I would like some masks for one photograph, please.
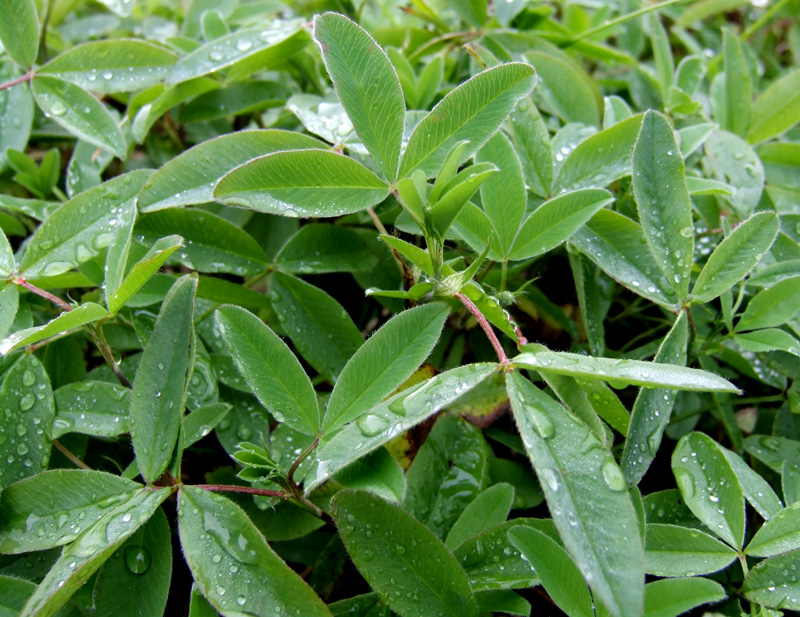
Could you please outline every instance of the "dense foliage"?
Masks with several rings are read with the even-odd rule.
[[[470,617],[561,610],[571,617],[670,617],[708,604],[724,615],[775,615],[800,609],[800,122],[800,2],[705,0],[694,2],[479,0],[191,0],[0,0],[0,616],[253,616]]]

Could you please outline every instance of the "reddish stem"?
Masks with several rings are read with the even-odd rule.
[[[0,84],[0,91],[10,88],[25,82],[30,81],[32,77],[32,73],[29,72],[18,78],[13,79],[7,82]]]
[[[214,492],[228,492],[243,493],[262,496],[282,498],[287,499],[291,496],[283,491],[276,491],[251,487],[232,485],[193,485],[194,487]]]
[[[48,292],[33,285],[20,277],[18,278],[12,279],[12,282],[27,289],[33,293],[50,301],[66,312],[72,311],[72,307],[67,302]]]
[[[489,339],[496,353],[501,364],[508,364],[509,360],[506,355],[502,347],[489,322],[474,303],[463,293],[459,292],[454,296],[461,301],[477,320]]]

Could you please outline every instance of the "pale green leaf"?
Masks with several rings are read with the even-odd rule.
[[[667,119],[657,112],[650,111],[645,114],[633,154],[633,173],[632,182],[640,220],[646,241],[656,262],[679,297],[685,300],[688,295],[689,278],[694,248],[694,233],[691,204],[685,179],[684,164],[674,135]]]
[[[526,58],[535,69],[542,82],[543,96],[555,113],[567,123],[575,122],[595,126],[600,125],[600,111],[599,104],[595,90],[591,87],[591,81],[573,64],[559,57],[544,52],[535,51],[526,54]]]
[[[143,352],[133,385],[130,412],[132,441],[138,466],[146,482],[152,482],[158,479],[170,461],[177,438],[184,409],[185,387],[190,364],[190,354],[194,333],[192,321],[197,280],[196,276],[186,276],[175,282],[164,300],[149,341]]]
[[[594,617],[593,605],[591,595],[580,571],[564,548],[542,532],[530,527],[519,526],[511,529],[508,533],[510,540],[522,553],[537,573],[545,590],[558,607],[571,617]]]
[[[221,333],[239,371],[253,392],[272,415],[292,428],[305,434],[317,434],[321,424],[321,414],[314,390],[308,377],[297,359],[284,342],[262,321],[247,311],[238,307],[227,305],[216,310],[216,319]]]
[[[629,486],[637,485],[645,474],[656,455],[669,420],[675,400],[675,395],[671,390],[661,389],[643,389],[639,393],[632,409],[631,420],[620,464]],[[654,359],[655,363],[685,366],[689,332],[687,312],[681,312],[667,335],[662,342]]]
[[[755,214],[739,225],[714,249],[700,273],[694,285],[691,298],[694,303],[706,303],[712,300],[744,278],[755,266],[773,243],[779,229],[779,221],[777,216],[769,211]]]
[[[354,22],[342,15],[329,12],[314,18],[314,36],[321,49],[324,62],[340,100],[362,142],[391,182],[396,181],[400,154],[400,148],[404,129],[405,109],[403,95],[398,78],[387,56],[370,35]]]
[[[403,470],[386,448],[379,448],[348,466],[335,475],[334,481],[348,488],[366,490],[394,503],[402,503],[406,492],[406,478]]]
[[[389,193],[386,183],[368,169],[353,159],[330,151],[312,149],[274,153],[258,158],[235,169],[222,178],[214,190],[214,199],[220,202],[284,216],[299,217],[332,217],[363,210],[382,201]]]
[[[538,476],[555,523],[566,547],[596,595],[618,617],[641,615],[644,593],[643,551],[636,516],[623,475],[610,453],[603,448],[586,426],[518,373],[507,374],[507,386],[514,416],[526,449]]]
[[[112,554],[120,545],[148,520],[172,490],[168,488],[151,488],[147,487],[130,494],[119,504],[105,511],[101,518],[88,527],[75,541],[66,548],[25,605],[19,617],[52,617]]]
[[[509,256],[511,260],[522,260],[540,255],[554,248],[566,240],[598,211],[613,200],[611,194],[603,189],[590,188],[592,189],[582,189],[559,195],[543,203],[529,216],[520,229],[515,240]]]
[[[551,148],[549,132],[546,126],[530,96],[521,99],[513,109],[509,117],[509,135],[515,148],[521,164],[525,179],[530,191],[541,197],[550,195],[553,178],[553,158]]]
[[[335,382],[348,360],[363,343],[362,335],[345,310],[336,300],[322,290],[288,274],[277,272],[272,275],[270,289],[271,302],[283,328],[292,340],[297,351],[307,360],[310,365],[331,382]]]
[[[331,613],[315,593],[269,546],[263,536],[238,506],[225,497],[192,486],[184,486],[180,491],[178,524],[182,547],[195,581],[211,604],[226,617],[249,615],[264,617],[275,615],[301,615],[309,617],[330,617]]]
[[[674,308],[677,303],[676,295],[659,269],[646,243],[641,226],[622,214],[606,209],[601,209],[580,229],[572,235],[570,242],[608,275],[632,291],[664,307]]]
[[[6,461],[0,467],[0,488],[33,475],[47,468],[50,456],[51,446],[50,438],[45,431],[50,425],[54,416],[54,402],[49,378],[42,363],[34,355],[25,354],[5,373],[0,391],[0,401],[4,402],[5,408],[0,420],[0,460]]]
[[[376,592],[394,611],[403,617],[434,617],[438,616],[465,617],[478,617],[478,609],[465,573],[452,554],[433,533],[409,514],[369,493],[361,491],[342,491],[335,496],[332,507],[345,547],[361,573]]]
[[[673,365],[625,359],[621,360],[583,355],[565,352],[542,351],[524,353],[512,359],[513,364],[540,371],[572,376],[583,379],[598,379],[621,385],[634,385],[651,388],[674,388],[693,391],[707,391],[738,392],[738,389],[726,380],[710,372]]]
[[[34,102],[29,88],[18,86],[0,92],[0,117],[4,117],[4,122],[0,123],[0,171],[7,168],[7,149],[13,149],[24,152],[30,136],[34,114]],[[20,76],[20,71],[11,63],[0,65],[0,82],[6,82]],[[12,196],[2,195],[0,200],[15,200]]]
[[[455,144],[465,140],[470,142],[462,155],[462,161],[467,159],[486,142],[506,118],[516,102],[530,92],[535,82],[535,74],[530,66],[519,63],[510,63],[486,70],[460,85],[440,101],[428,115],[418,124],[409,141],[401,163],[400,177],[405,178],[419,168],[430,178],[436,175],[447,154]]]
[[[800,610],[800,581],[796,573],[797,564],[800,563],[800,549],[764,560],[751,569],[744,582],[742,589],[746,598],[763,606],[778,609],[796,611]]]
[[[6,237],[5,233],[0,228],[0,277],[5,278],[9,278],[16,270],[16,263],[14,253]]]
[[[746,547],[746,554],[755,557],[769,557],[800,548],[800,502],[795,502],[772,516],[757,532]]]
[[[35,63],[39,47],[39,33],[40,27],[35,0],[1,0],[0,5],[0,42],[11,59],[23,68],[28,70]]]
[[[109,246],[113,239],[114,226],[123,223],[134,215],[134,199],[151,172],[147,169],[124,174],[77,195],[59,208],[40,226],[31,238],[20,266],[21,273],[29,279],[62,274],[93,258]]]
[[[591,187],[605,187],[622,177],[631,174],[631,158],[635,144],[641,128],[643,115],[639,114],[621,121],[587,138],[571,151],[560,167],[554,182],[553,189],[555,193]]]
[[[302,30],[300,20],[295,19],[283,21],[277,20],[267,27],[250,30],[240,30],[206,43],[178,61],[167,76],[166,84],[175,84],[218,71],[244,61],[252,60],[256,67],[262,70],[267,66],[285,58],[306,45],[309,40],[307,33]]]
[[[666,577],[675,577],[694,576],[712,573],[724,569],[738,557],[736,551],[705,532],[673,524],[649,523],[646,525],[645,546],[645,569],[648,574]]]
[[[56,415],[53,421],[51,433],[53,438],[58,438],[67,433],[75,432],[100,437],[113,437],[130,431],[128,413],[130,405],[130,389],[108,382],[86,380],[68,384],[57,389],[54,393],[56,409]]]
[[[497,368],[493,363],[465,365],[445,372],[423,383],[411,387],[393,396],[370,411],[357,421],[347,425],[335,435],[323,438],[316,453],[318,463],[313,473],[306,479],[305,490],[309,492],[349,464],[381,446],[388,441],[420,423],[450,404],[493,374]]]
[[[63,313],[46,324],[18,331],[0,341],[0,354],[5,355],[15,350],[65,333],[76,328],[95,322],[108,316],[108,312],[101,306],[95,303],[87,302],[67,312]]]
[[[719,450],[723,453],[742,486],[744,497],[759,513],[765,520],[769,519],[783,509],[783,504],[768,482],[752,469],[739,455],[728,449],[718,445]]]
[[[723,114],[721,120],[722,128],[743,137],[747,134],[750,121],[751,103],[751,87],[750,70],[738,38],[732,30],[725,28],[723,32],[724,72],[725,84]]]
[[[751,110],[751,120],[747,136],[747,141],[752,144],[761,142],[781,134],[800,121],[800,69],[795,69],[769,85],[753,102]]]
[[[763,290],[758,293],[749,301],[745,310],[735,327],[736,332],[780,326],[793,317],[800,309],[798,301],[800,297],[800,276],[780,281],[771,287]]]
[[[184,447],[189,447],[207,435],[218,425],[225,419],[231,408],[231,405],[224,403],[211,403],[206,405],[199,407],[183,418],[183,424],[185,436],[184,439]]]
[[[19,307],[19,293],[16,284],[9,283],[0,289],[0,337],[4,337],[13,324]]]
[[[90,42],[66,50],[44,65],[37,71],[37,75],[50,75],[75,84],[86,90],[103,93],[136,91],[157,84],[164,78],[177,59],[176,55],[163,47],[139,39],[116,39]]]
[[[323,423],[323,431],[329,431],[352,421],[373,407],[390,394],[412,374],[428,356],[438,340],[449,310],[445,304],[432,303],[404,311],[390,320],[367,340],[354,354],[343,369],[331,394]]]
[[[800,342],[792,335],[782,330],[775,328],[768,328],[739,334],[733,335],[733,341],[743,349],[747,351],[758,353],[766,352],[776,350],[781,350],[794,355],[800,355]]]
[[[38,104],[46,115],[78,138],[109,151],[119,158],[125,158],[127,151],[127,142],[115,119],[103,104],[81,87],[53,76],[45,75],[35,75],[31,83],[32,91]]]
[[[481,493],[467,506],[453,525],[447,535],[445,544],[449,549],[454,550],[466,540],[473,537],[490,528],[505,522],[511,509],[514,498],[514,487],[506,483],[499,483],[492,486]]]
[[[705,156],[704,162],[711,171],[711,176],[718,181],[723,182],[735,188],[731,195],[722,197],[722,201],[730,204],[740,219],[745,219],[759,206],[764,186],[764,170],[762,162],[751,146],[737,135],[721,130],[715,130],[709,135],[704,144]]]
[[[161,84],[152,87],[133,99],[127,113],[129,118],[133,118],[131,125],[131,134],[135,141],[140,144],[144,142],[155,122],[171,109],[196,97],[219,88],[220,84],[216,81],[207,77],[200,77],[168,87]]]
[[[645,586],[645,606],[644,617],[675,617],[701,605],[718,602],[728,597],[724,589],[718,582],[702,578],[692,578],[690,579],[673,579],[654,581]]]
[[[711,531],[734,548],[739,549],[743,545],[745,525],[745,515],[743,491],[734,471],[716,443],[706,435],[695,432],[681,438],[672,454],[672,468],[679,488],[686,504],[698,518],[708,526]]]

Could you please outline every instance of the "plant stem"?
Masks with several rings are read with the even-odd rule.
[[[507,275],[508,263],[505,259],[501,263],[501,272],[500,291],[502,292],[506,290]],[[488,267],[487,270],[488,272]]]
[[[32,78],[32,74],[33,73],[29,72],[18,78],[13,79],[7,82],[0,84],[0,91],[4,90],[28,81]]]
[[[754,22],[740,35],[739,40],[744,41],[749,38],[769,21],[789,0],[779,0],[769,7],[761,17]]]
[[[66,312],[72,311],[72,307],[68,303],[54,295],[40,288],[39,288],[28,282],[23,277],[14,278],[10,281],[26,289],[39,296],[48,300]]]
[[[123,386],[132,389],[132,385],[119,366],[113,356],[113,352],[108,344],[99,328],[91,329],[87,327],[87,331],[109,367]]]
[[[567,41],[567,45],[571,45],[594,35],[643,15],[660,9],[670,5],[686,1],[687,0],[666,0],[662,2],[643,7],[637,10],[606,21],[599,25],[579,33],[575,36]]]
[[[68,449],[55,438],[52,443],[62,454],[74,464],[78,467],[85,470],[92,470],[92,468],[87,465],[83,462]]]
[[[319,444],[320,439],[318,436],[313,443],[301,453],[291,466],[287,475],[287,479],[293,488],[298,488],[293,478],[295,472],[302,462],[316,449]]]
[[[504,351],[501,344],[488,321],[475,304],[465,295],[461,292],[454,295],[473,315],[477,320],[489,339],[496,353],[501,364],[505,365],[508,364],[509,360]]]
[[[287,499],[293,496],[283,491],[276,491],[252,487],[233,485],[211,485],[193,485],[194,487],[213,492],[230,492],[250,494],[254,495]]]

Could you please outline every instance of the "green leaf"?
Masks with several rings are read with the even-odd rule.
[[[777,327],[783,324],[793,317],[798,311],[798,298],[800,298],[800,276],[780,281],[771,287],[763,290],[756,294],[749,302],[742,316],[734,327],[736,332],[765,328]]]
[[[270,27],[250,30],[240,30],[211,41],[193,51],[178,61],[167,76],[166,84],[173,85],[241,63],[231,71],[250,74],[252,67],[261,70],[283,60],[306,45],[309,40],[308,34],[302,30],[300,20],[274,21]]]
[[[133,385],[130,412],[132,441],[137,462],[143,478],[149,483],[159,478],[170,461],[177,438],[184,409],[185,389],[194,333],[192,321],[197,280],[196,276],[185,276],[175,282],[164,300],[151,337],[143,352]]]
[[[793,463],[800,462],[800,441],[779,437],[773,437],[761,435],[751,435],[744,440],[744,449],[777,473],[781,473],[785,460]]]
[[[705,162],[712,173],[713,178],[736,188],[732,195],[724,197],[723,201],[729,203],[741,220],[747,217],[758,207],[764,186],[764,169],[761,161],[750,145],[737,135],[721,130],[714,130],[705,142]]]
[[[0,289],[0,337],[4,337],[13,324],[19,307],[19,294],[16,284],[10,283]]]
[[[573,234],[569,241],[609,276],[636,293],[662,306],[672,308],[676,307],[676,296],[656,264],[645,241],[642,229],[636,222],[621,214],[602,208],[580,229]]]
[[[139,490],[130,495],[120,504],[106,510],[103,516],[89,527],[71,544],[67,547],[42,581],[21,612],[19,617],[52,617],[112,554],[118,547],[152,516],[155,511],[171,492],[170,488],[155,489],[147,487]]]
[[[531,97],[523,97],[513,109],[509,117],[509,134],[521,163],[526,183],[531,191],[542,198],[550,194],[553,177],[553,158],[551,148],[549,132]]]
[[[447,535],[445,544],[450,550],[454,550],[465,541],[496,525],[501,524],[506,521],[514,500],[514,487],[506,483],[499,483],[492,486],[481,493],[467,506],[453,525]]]
[[[528,52],[525,57],[535,69],[542,82],[544,89],[543,96],[555,113],[567,123],[577,122],[597,127],[600,123],[600,111],[596,94],[589,79],[574,65],[561,58],[542,52]]]
[[[40,29],[36,5],[33,0],[1,0],[0,5],[0,42],[10,58],[24,69],[30,69],[36,61],[39,45],[39,33]]]
[[[430,209],[430,217],[433,227],[440,236],[444,237],[452,223],[469,200],[486,180],[497,172],[497,168],[492,163],[478,163],[468,167],[457,175],[445,188],[444,194]]]
[[[508,115],[516,102],[530,92],[535,82],[535,74],[530,66],[519,63],[510,63],[486,70],[460,85],[443,98],[417,126],[412,134],[401,163],[400,177],[405,178],[419,168],[430,178],[436,175],[447,154],[455,144],[466,139],[470,142],[462,154],[462,162],[471,156],[491,137]],[[474,120],[480,116],[480,123]]]
[[[779,219],[773,212],[761,212],[755,214],[739,225],[714,249],[700,273],[694,285],[691,298],[693,303],[708,303],[744,278],[757,264],[773,243],[779,230]]]
[[[44,65],[37,71],[37,75],[49,75],[75,84],[86,90],[102,93],[125,92],[140,90],[156,84],[163,80],[177,59],[175,54],[162,47],[142,40],[132,39],[115,39],[86,43],[66,50]]]
[[[2,229],[0,229],[0,277],[5,278],[9,278],[16,270],[16,265],[14,253]]]
[[[75,540],[83,529],[97,521],[113,506],[130,497],[139,484],[104,472],[60,469],[42,473],[13,484],[3,491],[0,505],[0,552],[17,554],[47,549],[69,543]]]
[[[611,194],[603,189],[583,189],[561,194],[543,203],[530,215],[520,229],[509,256],[514,261],[528,259],[542,254],[553,249],[566,240],[581,227],[599,210],[614,200]]]
[[[34,355],[25,354],[5,373],[0,392],[0,401],[4,402],[5,409],[0,417],[0,460],[6,461],[0,468],[0,488],[35,474],[47,468],[51,449],[50,439],[46,432],[52,422],[54,415],[53,396],[49,378],[42,364]]]
[[[800,355],[800,344],[795,337],[780,329],[772,328],[770,329],[765,329],[739,334],[733,335],[733,341],[743,349],[749,351],[757,353],[778,350],[785,351],[794,355]]]
[[[519,526],[511,529],[508,533],[510,540],[521,552],[537,573],[545,590],[558,607],[572,617],[594,617],[591,595],[580,571],[566,551],[550,537],[534,528]]]
[[[668,93],[673,84],[675,68],[673,56],[667,32],[662,25],[658,14],[654,12],[649,14],[648,19],[651,37],[651,44],[655,66],[656,66],[662,98],[666,100]]]
[[[763,606],[779,609],[796,611],[800,609],[800,585],[796,572],[796,567],[800,559],[800,550],[794,550],[763,561],[751,569],[744,582],[742,589],[746,598]]]
[[[333,217],[363,210],[382,201],[389,193],[387,185],[371,171],[353,159],[330,151],[315,149],[279,152],[258,158],[235,169],[222,178],[214,190],[214,199],[222,203],[250,208],[257,211],[293,217]]]
[[[432,303],[404,311],[390,320],[367,340],[354,354],[344,367],[331,394],[322,426],[323,430],[327,432],[354,420],[376,405],[410,377],[429,355],[438,340],[450,309],[443,303]]]
[[[752,144],[761,142],[781,134],[800,121],[800,69],[795,69],[769,85],[753,102],[751,110],[751,120],[747,136],[747,141]]]
[[[306,478],[305,491],[309,492],[349,464],[381,446],[388,441],[423,421],[450,404],[493,374],[497,368],[494,363],[465,365],[445,372],[427,381],[404,390],[378,405],[357,421],[347,425],[335,435],[323,437],[316,454],[318,462],[316,469]]]
[[[719,602],[727,597],[724,588],[717,582],[701,578],[694,578],[690,579],[673,579],[654,581],[645,586],[645,617],[675,617],[701,605],[709,603]]]
[[[171,109],[196,97],[219,88],[219,83],[211,78],[199,77],[188,81],[167,87],[161,84],[152,87],[133,99],[128,111],[128,117],[134,117],[131,126],[131,134],[136,143],[143,143],[155,122]]]
[[[184,447],[189,447],[207,435],[219,424],[223,421],[231,409],[231,405],[224,403],[211,403],[198,408],[188,415],[184,417]]]
[[[108,316],[108,312],[101,306],[90,301],[67,312],[63,313],[46,324],[18,331],[0,341],[0,354],[5,355],[15,350],[67,332],[81,326],[95,322]]]
[[[109,151],[119,158],[125,158],[127,151],[127,142],[113,116],[103,104],[81,87],[53,76],[35,75],[31,83],[32,91],[37,103],[46,115],[78,138]]]
[[[304,226],[283,245],[275,259],[276,266],[284,272],[306,274],[320,274],[334,272],[361,272],[371,270],[378,264],[378,260],[367,248],[358,232],[350,228],[326,224],[309,224]]]
[[[345,487],[366,490],[379,496],[388,501],[399,503],[403,501],[406,491],[406,479],[403,470],[399,464],[385,448],[380,448],[363,457],[336,474],[334,480]]]
[[[444,539],[463,511],[487,487],[490,455],[488,447],[479,429],[457,416],[446,416],[438,420],[414,459],[406,474],[407,492],[403,505],[404,509],[430,529],[439,537]]]
[[[521,553],[511,542],[508,536],[508,530],[522,526],[532,527],[545,533],[558,542],[560,539],[551,519],[516,518],[491,528],[461,544],[454,552],[460,563],[467,573],[474,591],[505,589],[527,589],[540,583],[538,576],[531,564],[521,558]]]
[[[142,259],[135,264],[118,286],[110,288],[107,282],[105,289],[108,307],[111,314],[117,313],[131,297],[135,295],[144,285],[161,267],[174,252],[183,246],[183,239],[179,236],[168,236],[155,242]]]
[[[743,545],[745,525],[745,516],[743,492],[736,475],[719,447],[712,439],[701,433],[692,433],[681,438],[672,454],[672,468],[679,488],[686,504],[698,518],[708,526],[711,531],[734,548],[739,549]]]
[[[178,519],[181,544],[196,583],[213,606],[224,615],[229,616],[247,614],[262,617],[299,614],[310,617],[330,617],[330,612],[314,592],[270,547],[261,534],[240,508],[227,498],[195,487],[185,486],[180,490]]]
[[[610,453],[604,449],[587,427],[517,372],[507,374],[507,386],[514,416],[528,454],[539,478],[555,523],[567,549],[597,596],[614,614],[623,617],[641,615],[644,592],[643,551],[636,518],[623,475]]]
[[[674,135],[667,119],[657,112],[650,111],[645,114],[633,154],[633,175],[632,182],[640,220],[646,241],[656,262],[679,297],[684,301],[687,297],[694,245],[694,233],[691,202],[686,184],[683,161]]]
[[[782,510],[765,522],[748,544],[745,551],[747,555],[755,557],[770,557],[800,548],[800,502],[796,502]]]
[[[646,527],[645,544],[645,571],[649,574],[666,577],[696,576],[716,572],[726,567],[736,559],[737,555],[736,551],[703,531],[672,524],[648,523]]]
[[[224,272],[241,276],[254,276],[266,268],[268,260],[261,246],[246,232],[236,225],[215,214],[195,209],[170,208],[166,210],[150,213],[138,218],[134,232],[145,244],[155,244],[163,235],[172,234],[184,238],[185,245],[177,254],[175,259],[187,267],[199,272],[212,273]]]
[[[111,617],[150,617],[164,613],[169,593],[172,565],[171,531],[163,510],[158,510],[153,517],[111,555],[100,572],[94,588],[94,606],[96,613]]]
[[[213,201],[213,190],[219,179],[235,168],[260,156],[278,151],[324,147],[323,143],[311,137],[294,132],[279,130],[252,130],[238,132],[211,139],[191,148],[168,162],[148,180],[137,200],[139,209],[144,212],[185,205],[199,204]]]
[[[769,519],[783,509],[783,505],[772,487],[737,454],[726,448],[719,447],[736,475],[741,485],[745,499],[754,507],[765,520]]]
[[[723,112],[721,122],[722,128],[740,136],[746,136],[750,122],[751,100],[751,84],[749,67],[745,59],[742,47],[735,33],[726,27],[723,31],[724,75],[725,84]]]
[[[641,128],[643,115],[639,114],[621,121],[604,130],[589,137],[572,150],[560,167],[554,181],[553,192],[557,194],[562,191],[568,191],[591,187],[605,187],[622,177],[631,174],[631,159],[635,144]]]
[[[288,274],[277,272],[272,275],[270,289],[270,297],[275,311],[283,328],[292,340],[296,349],[308,362],[314,368],[331,382],[335,382],[348,360],[363,343],[362,335],[342,306],[324,291]]]
[[[513,591],[507,590],[486,590],[475,593],[475,596],[479,609],[482,613],[486,612],[493,613],[500,613],[510,615],[518,615],[522,617],[529,617],[531,613],[531,606],[529,602]]]
[[[324,62],[340,100],[362,142],[391,182],[396,181],[404,126],[405,110],[403,94],[396,74],[387,56],[370,35],[354,22],[342,15],[329,12],[314,18],[314,36],[321,49]]]
[[[204,93],[195,98],[184,106],[179,113],[179,121],[187,123],[221,119],[230,116],[237,116],[254,113],[271,108],[282,107],[286,100],[290,95],[290,90],[277,82],[261,80],[234,84]]]
[[[107,382],[86,380],[65,385],[54,392],[55,402],[57,412],[52,425],[51,435],[55,440],[64,434],[74,432],[100,437],[112,437],[129,432],[130,389]]]
[[[642,479],[656,455],[669,420],[675,400],[674,391],[663,389],[642,389],[639,393],[632,409],[631,420],[620,464],[629,486],[637,485]],[[655,363],[685,366],[689,332],[687,312],[681,312],[667,335],[662,342],[654,359]]]
[[[512,359],[514,364],[539,371],[571,376],[583,379],[598,379],[622,385],[634,385],[651,388],[663,387],[694,391],[705,391],[738,392],[737,388],[724,379],[710,372],[667,364],[630,360],[614,360],[609,358],[595,357],[563,352],[541,351],[524,353]]]
[[[238,307],[227,305],[216,310],[216,320],[221,333],[239,371],[253,392],[272,415],[292,428],[305,434],[317,434],[321,425],[321,413],[313,387],[300,363],[284,342],[267,326],[259,319],[247,311]]]
[[[341,491],[332,501],[332,511],[346,548],[361,573],[376,592],[394,611],[403,617],[431,617],[442,615],[457,617],[478,616],[478,609],[465,573],[452,554],[430,530],[399,508],[363,491]]]
[[[527,203],[527,193],[521,165],[513,146],[505,135],[498,132],[477,152],[476,161],[491,163],[500,170],[487,178],[480,187],[481,204],[497,235],[496,240],[498,252],[506,257],[509,253],[525,214]]]
[[[122,224],[132,216],[135,210],[134,199],[151,172],[146,169],[121,175],[101,185],[80,193],[53,212],[31,237],[20,267],[21,272],[28,279],[52,276],[66,272],[95,257],[112,243],[115,224]]]
[[[31,131],[34,112],[34,102],[29,88],[23,86],[11,88],[0,93],[0,115],[6,119],[0,126],[0,170],[6,169],[8,163],[7,150],[12,149],[24,152],[27,145]],[[20,76],[20,71],[10,63],[0,66],[0,81],[5,82]],[[14,199],[12,196],[2,195],[0,200]]]

